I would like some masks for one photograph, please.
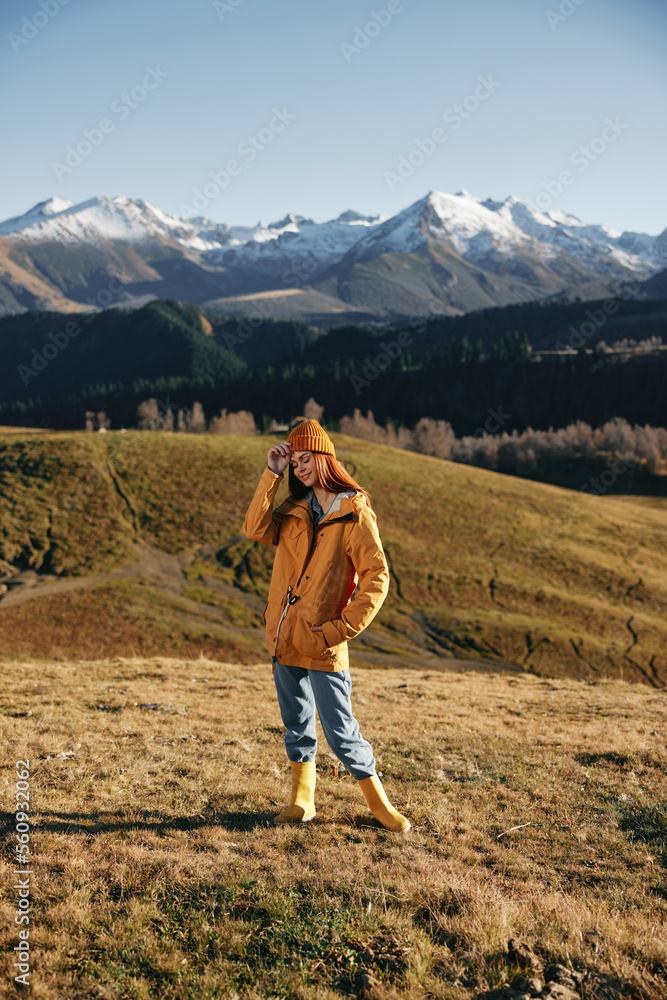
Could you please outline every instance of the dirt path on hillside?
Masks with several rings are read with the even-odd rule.
[[[42,575],[33,570],[27,570],[12,579],[9,588],[0,598],[0,618],[4,609],[17,606],[42,597],[81,590],[114,580],[125,579],[140,580],[157,589],[182,597],[187,580],[183,572],[201,552],[183,553],[176,556],[144,543],[134,543],[139,556],[137,560],[108,573],[66,578]],[[357,649],[357,659],[362,665],[404,667],[426,670],[464,672],[472,671],[521,673],[523,668],[513,663],[480,658],[459,658],[448,655],[436,655],[426,650],[420,654],[411,649],[401,653],[399,664],[396,655],[383,654],[374,648],[372,625],[366,635],[360,637]],[[225,594],[261,613],[264,601],[253,594],[247,594],[233,586],[213,577],[203,577],[204,585]],[[188,599],[192,612],[181,612],[180,617],[196,623],[199,613],[224,619],[223,613],[215,607]],[[227,629],[234,628],[225,622]]]
[[[184,583],[183,570],[192,560],[192,556],[172,556],[155,547],[137,545],[136,548],[141,551],[141,556],[136,562],[120,567],[116,570],[108,573],[62,579],[55,576],[41,575],[32,570],[25,571],[12,579],[9,583],[7,592],[0,597],[0,610],[53,594],[68,592],[83,589],[112,580],[121,579],[141,579],[154,585],[180,594]]]

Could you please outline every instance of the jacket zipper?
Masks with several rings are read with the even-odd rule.
[[[289,606],[298,600],[299,595],[292,595],[292,588],[290,584],[287,589],[286,602],[281,616],[278,623],[275,646],[274,650],[273,663],[277,663],[277,653],[278,643],[281,626]]]
[[[313,553],[314,545],[317,538],[317,532],[322,528],[328,524],[344,521],[349,521],[354,519],[352,512],[327,521],[323,518],[314,528],[310,551],[297,583],[297,588],[300,586]]]
[[[277,626],[276,640],[272,660],[274,667],[277,662],[277,652],[280,630],[287,611],[290,605],[295,603],[299,598],[298,594],[292,594],[292,586],[288,585],[285,605]],[[336,521],[353,520],[353,514],[345,514],[338,518],[332,518],[328,523],[332,523]],[[332,658],[336,658],[334,653]],[[320,523],[325,520],[323,518]]]
[[[341,521],[346,521],[353,520],[355,516],[351,513],[350,513],[339,516],[341,517],[335,517],[330,520],[326,520],[327,514],[322,518],[318,524],[316,529],[326,524],[335,523]]]

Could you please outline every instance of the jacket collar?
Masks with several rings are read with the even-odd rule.
[[[296,516],[305,521],[312,524],[312,511],[307,500],[296,498],[290,495],[279,505],[279,509],[282,509],[285,514],[290,514]]]
[[[305,521],[312,526],[313,522],[312,509],[307,499],[290,496],[279,506],[284,507],[284,513],[294,515]],[[343,495],[340,499],[338,507],[338,497],[334,501],[332,506],[337,509],[333,510],[330,509],[319,522],[318,527],[330,519],[333,520],[350,514],[354,514],[354,502],[357,498]]]
[[[305,498],[311,507],[315,504],[322,514],[320,518],[320,523],[331,515],[339,512],[341,508],[341,504],[348,493],[355,495],[356,490],[341,491],[335,496],[326,513],[321,512],[321,507],[312,487],[306,494]]]

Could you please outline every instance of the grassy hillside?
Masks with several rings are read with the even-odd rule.
[[[666,695],[622,682],[545,681],[532,676],[462,674],[382,669],[354,671],[353,702],[364,735],[371,740],[386,789],[414,826],[405,839],[377,827],[354,780],[333,766],[320,732],[315,820],[303,828],[275,828],[272,819],[289,797],[289,778],[270,669],[209,661],[113,658],[106,661],[49,663],[36,672],[0,662],[0,714],[6,751],[1,767],[4,803],[15,799],[16,760],[29,759],[31,846],[31,992],[42,1000],[256,1000],[262,998],[398,1000],[497,1000],[528,995],[526,980],[540,980],[531,995],[554,1000],[663,1000],[667,993],[667,910],[663,877],[667,856]],[[0,970],[9,997],[16,952],[14,838],[8,836],[0,861],[3,883]],[[573,993],[551,989],[554,976],[576,988]],[[508,952],[513,937],[534,951]]]
[[[0,434],[0,587],[8,588],[0,601],[0,657],[101,657],[117,655],[200,655],[246,662],[265,661],[261,616],[270,577],[272,550],[249,541],[240,533],[244,514],[265,463],[270,438],[111,432],[99,434]],[[455,657],[506,663],[546,676],[640,680],[661,688],[667,683],[667,510],[553,487],[334,435],[338,453],[371,492],[392,573],[390,596],[373,625],[352,645],[353,664],[441,667]]]

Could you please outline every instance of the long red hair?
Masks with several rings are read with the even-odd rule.
[[[356,482],[341,462],[331,455],[313,452],[315,463],[320,484],[327,491],[336,494],[353,488],[362,495],[368,507],[372,509],[369,493]],[[295,476],[291,463],[289,469],[289,487],[291,495],[298,498],[304,497],[309,488]]]

